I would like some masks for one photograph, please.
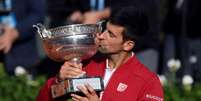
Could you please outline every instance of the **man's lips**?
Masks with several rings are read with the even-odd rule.
[[[99,44],[98,47],[105,47],[105,45]]]

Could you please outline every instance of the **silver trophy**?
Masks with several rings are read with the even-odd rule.
[[[43,42],[44,49],[47,55],[47,56],[56,61],[62,62],[67,61],[69,61],[80,64],[81,60],[87,59],[91,57],[95,54],[97,50],[97,46],[95,44],[95,39],[94,41],[95,35],[96,33],[100,33],[102,29],[101,24],[101,22],[100,22],[96,24],[77,24],[58,27],[50,29],[46,29],[42,24],[37,24],[32,27],[36,27],[39,35]],[[68,93],[72,93],[80,92],[77,88],[77,86],[85,84],[89,84],[93,87],[95,91],[102,91],[103,89],[103,82],[101,77],[89,77],[82,75],[81,76],[74,78],[70,78],[52,86],[51,89],[53,98],[55,98],[64,95]]]

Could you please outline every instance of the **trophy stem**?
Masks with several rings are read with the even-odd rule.
[[[78,64],[78,66],[81,62],[81,58],[79,57],[75,57],[70,60],[70,61],[75,64]],[[74,78],[82,78],[86,77],[86,73],[82,74],[81,74]],[[81,67],[80,69],[82,69]]]
[[[75,57],[70,60],[72,63],[79,64],[81,63],[81,61],[80,57]]]

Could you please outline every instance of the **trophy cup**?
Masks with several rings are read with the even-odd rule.
[[[100,33],[102,29],[101,24],[102,23],[99,23],[95,24],[78,24],[63,26],[58,27],[50,29],[46,29],[42,24],[33,25],[33,27],[36,27],[39,35],[43,42],[44,49],[47,56],[56,61],[62,62],[67,61],[71,61],[75,63],[80,63],[81,61],[82,60],[87,59],[94,55],[95,54],[97,50],[97,46],[95,45],[94,38],[96,33]],[[81,93],[77,88],[77,86],[82,85],[87,83],[91,85],[95,91],[102,91],[103,89],[103,82],[101,77],[88,77],[83,75],[78,77],[72,78],[70,78],[52,86],[51,89],[52,93],[52,97],[55,98],[62,96],[69,93]]]

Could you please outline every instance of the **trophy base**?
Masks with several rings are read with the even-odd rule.
[[[57,84],[51,86],[52,96],[54,98],[55,98],[71,93],[77,94],[81,96],[85,96],[77,87],[77,86],[86,85],[84,84],[89,84],[96,92],[100,92],[103,91],[104,87],[103,85],[103,81],[101,77],[83,77],[81,78],[71,78],[67,80],[65,80]]]

